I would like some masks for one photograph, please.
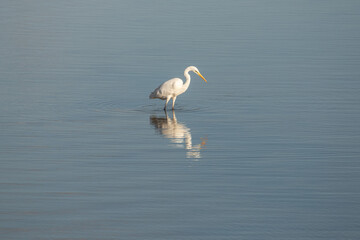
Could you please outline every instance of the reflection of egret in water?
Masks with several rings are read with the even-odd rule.
[[[178,123],[174,111],[173,112],[173,119],[169,118],[167,113],[165,110],[165,117],[161,117],[151,116],[150,119],[150,123],[155,127],[158,132],[168,139],[177,147],[186,149],[186,158],[194,158],[196,159],[201,158],[200,150],[204,148],[207,140],[206,138],[201,138],[201,144],[192,145],[192,137],[190,129],[183,124],[182,123]]]

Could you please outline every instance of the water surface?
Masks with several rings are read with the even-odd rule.
[[[360,5],[358,1],[180,1],[37,1],[5,1],[0,4],[0,73],[0,165],[0,232],[3,239],[263,239],[358,239],[360,235],[360,160]],[[164,102],[148,99],[149,93],[162,82],[173,77],[183,77],[183,70],[190,65],[196,65],[207,80],[207,84],[193,73],[189,91],[178,97],[174,112],[162,110]]]

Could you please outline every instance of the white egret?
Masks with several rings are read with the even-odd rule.
[[[190,84],[191,79],[189,73],[191,71],[195,72],[198,76],[199,75],[206,83],[207,81],[201,74],[197,68],[193,66],[190,66],[185,69],[184,74],[184,75],[186,79],[185,83],[179,78],[174,78],[167,81],[163,83],[150,94],[148,98],[153,99],[157,98],[162,100],[166,100],[164,110],[166,110],[167,105],[170,99],[172,98],[172,109],[174,109],[174,107],[177,96],[185,92],[188,88]]]

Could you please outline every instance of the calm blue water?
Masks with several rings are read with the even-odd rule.
[[[207,239],[360,239],[360,2],[355,0],[333,1],[290,1],[280,0],[204,1],[48,1],[1,1],[0,6],[0,227],[1,239],[90,239]],[[196,65],[208,81],[207,85],[193,73],[189,90],[177,99],[175,111],[162,112],[164,101],[148,99],[149,93],[162,82],[173,77],[183,77],[183,70],[190,65]]]

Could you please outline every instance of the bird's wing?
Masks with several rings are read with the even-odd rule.
[[[179,78],[174,78],[167,81],[162,84],[151,93],[149,97],[151,98],[155,98],[166,99],[167,97],[167,96],[175,94],[181,89],[183,85],[183,81]]]

